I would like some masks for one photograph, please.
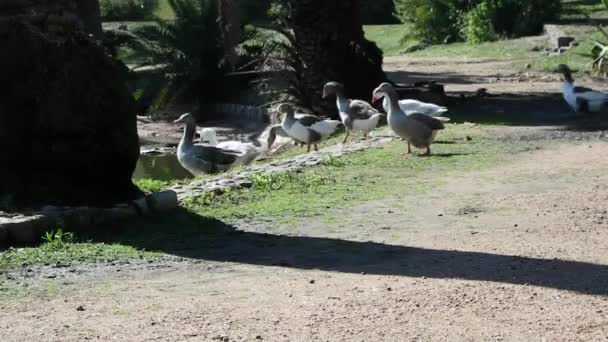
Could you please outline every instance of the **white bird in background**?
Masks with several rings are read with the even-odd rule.
[[[564,99],[573,110],[577,113],[596,113],[601,111],[608,106],[608,94],[585,87],[576,86],[572,77],[572,73],[569,67],[564,64],[558,65],[558,70],[564,75],[564,81],[562,89]]]

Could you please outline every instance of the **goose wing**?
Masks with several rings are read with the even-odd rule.
[[[201,161],[210,163],[223,165],[230,164],[234,163],[241,154],[239,151],[230,150],[209,145],[194,145],[192,151],[192,156],[197,159]]]
[[[308,114],[303,114],[296,118],[299,123],[306,127],[311,127],[316,124],[322,121],[323,121],[323,119],[317,116]]]
[[[408,115],[408,117],[421,123],[428,127],[429,129],[434,130],[441,130],[445,128],[443,122],[433,117],[420,113],[413,113]]]
[[[374,115],[380,112],[368,103],[362,100],[350,100],[349,107],[349,111],[348,115],[354,120],[366,120]]]

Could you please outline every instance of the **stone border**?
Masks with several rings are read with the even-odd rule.
[[[346,145],[339,144],[327,147],[322,150],[264,164],[252,165],[242,170],[226,173],[212,179],[195,181],[187,185],[177,185],[165,191],[150,194],[130,203],[118,204],[110,208],[76,207],[67,207],[45,206],[41,210],[26,214],[7,214],[0,212],[0,249],[15,245],[26,245],[40,242],[42,235],[46,232],[66,226],[71,230],[85,229],[92,226],[115,223],[154,213],[168,212],[179,207],[179,202],[191,198],[199,197],[208,192],[221,193],[231,189],[248,188],[252,186],[252,176],[262,174],[296,172],[305,168],[317,166],[328,160],[372,148],[395,140],[396,136],[386,135],[386,131],[377,131],[378,135],[365,141],[351,142]]]
[[[66,226],[70,229],[83,229],[91,226],[114,223],[153,213],[166,212],[175,209],[179,206],[177,195],[174,191],[169,190],[161,192],[153,193],[127,204],[118,204],[110,208],[76,207],[67,207],[45,206],[41,210],[26,215],[20,214],[13,214],[5,216],[0,216],[0,248],[5,248],[14,245],[25,245],[40,242],[42,235],[46,232]]]
[[[208,192],[213,192],[217,194],[225,192],[226,190],[248,188],[252,187],[252,180],[253,176],[262,174],[296,172],[305,168],[317,166],[330,159],[350,154],[361,151],[387,143],[396,139],[396,136],[390,136],[384,131],[376,131],[380,134],[365,141],[350,142],[345,145],[340,144],[327,147],[317,152],[313,152],[282,160],[275,161],[267,164],[257,165],[252,165],[242,170],[226,173],[214,178],[205,180],[194,181],[186,185],[178,185],[169,189],[176,192],[179,200],[182,201],[191,198],[197,198]]]

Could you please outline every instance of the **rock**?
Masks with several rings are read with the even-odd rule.
[[[45,231],[52,229],[53,224],[53,220],[46,216],[42,215],[35,215],[35,216],[4,218],[0,217],[0,230],[5,230],[9,242],[20,245],[35,243],[40,241]]]
[[[139,155],[139,149],[134,102],[127,87],[128,70],[113,59],[101,45],[79,29],[75,15],[69,11],[76,8],[76,0],[60,0],[56,1],[30,0],[28,6],[8,12],[0,9],[0,38],[3,48],[0,57],[0,71],[4,78],[12,82],[0,82],[0,92],[4,95],[0,112],[0,144],[3,148],[3,166],[0,170],[0,193],[12,193],[18,205],[52,204],[57,205],[106,205],[139,197],[139,191],[130,181]],[[32,13],[42,14],[41,19],[34,20]],[[52,14],[45,18],[44,14]]]
[[[558,48],[569,48],[573,45],[570,45],[575,42],[575,38],[570,36],[559,36],[561,37],[557,37],[557,41],[556,46]]]
[[[176,191],[169,190],[165,190],[167,191],[157,192],[147,196],[147,201],[150,209],[154,212],[166,212],[175,209],[179,207],[179,203]]]

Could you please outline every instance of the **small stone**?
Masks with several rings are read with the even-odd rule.
[[[310,279],[309,284],[315,284],[315,280],[311,280]]]
[[[262,337],[259,335],[258,334],[255,338],[257,339],[255,340],[262,340]]]
[[[467,140],[465,141],[472,141],[473,140],[472,137],[468,136],[467,135],[465,139]]]
[[[518,224],[514,224],[514,227],[518,227]]]
[[[76,311],[83,312],[81,311],[85,311],[85,310],[84,306],[80,305],[82,306],[78,306],[76,309]]]

